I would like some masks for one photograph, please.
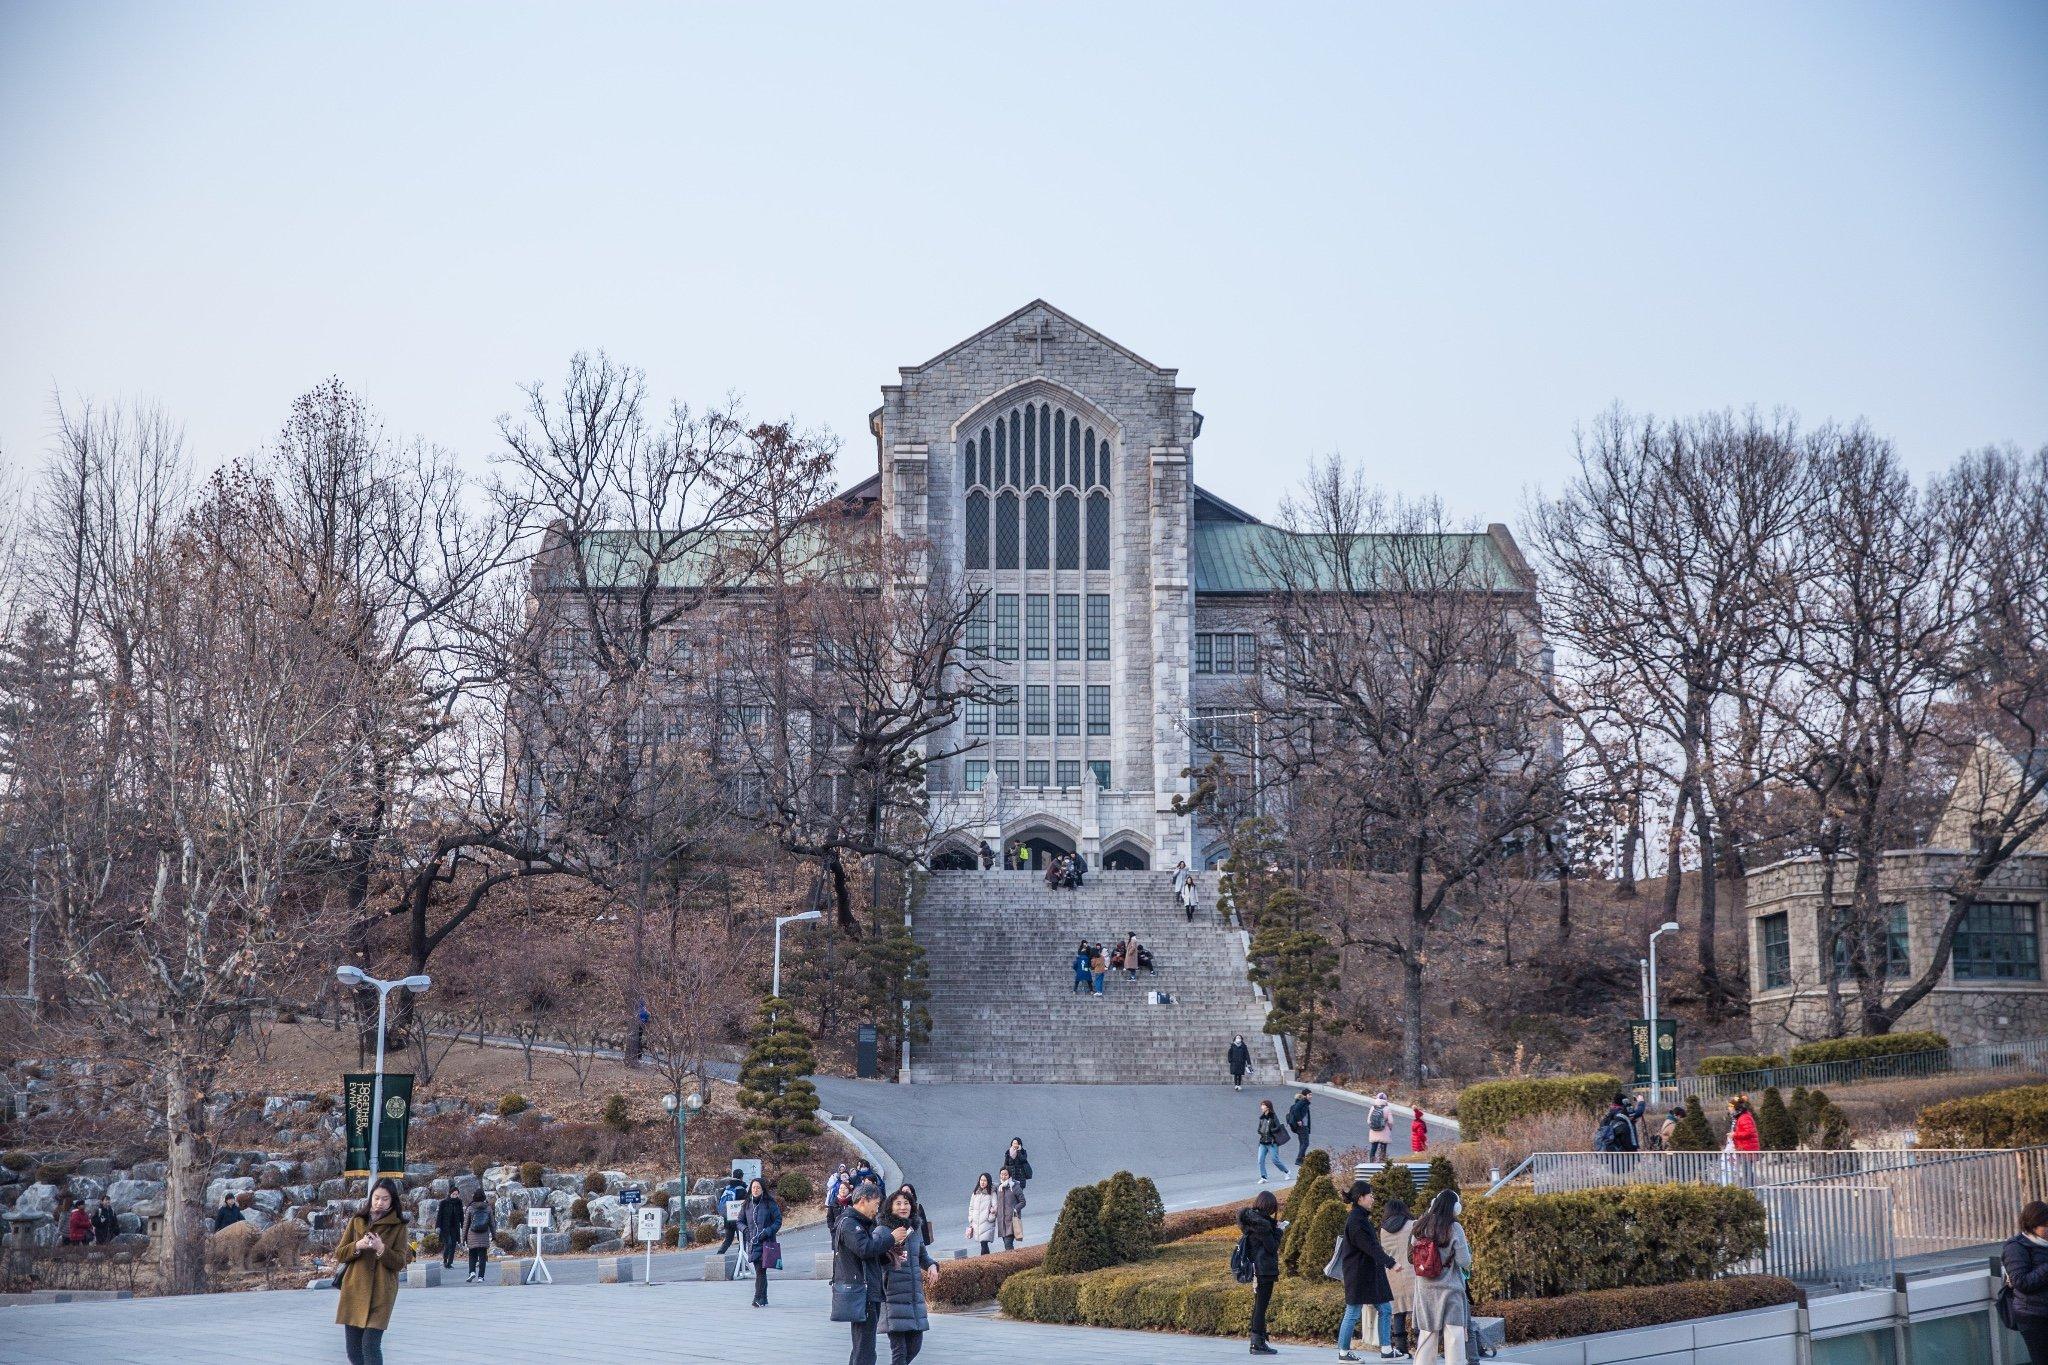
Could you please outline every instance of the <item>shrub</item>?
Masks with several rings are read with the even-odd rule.
[[[1591,1116],[1599,1114],[1621,1087],[1620,1081],[1612,1075],[1596,1073],[1561,1077],[1538,1077],[1481,1082],[1465,1088],[1458,1097],[1457,1112],[1463,1137],[1468,1139],[1487,1134],[1501,1134],[1511,1120],[1540,1112],[1575,1111]]]
[[[698,1244],[707,1244],[711,1241],[717,1239],[719,1235],[717,1228],[707,1223],[699,1223],[694,1226],[692,1233],[692,1242]]]
[[[1712,1128],[1707,1120],[1699,1097],[1694,1095],[1688,1098],[1684,1115],[1675,1129],[1671,1142],[1673,1150],[1690,1151],[1712,1151],[1719,1146]]]
[[[1418,1192],[1412,1175],[1405,1165],[1390,1164],[1372,1177],[1371,1185],[1376,1207],[1391,1199],[1400,1199],[1419,1214],[1420,1210],[1416,1208]]]
[[[1145,1222],[1148,1229],[1150,1242],[1155,1245],[1163,1239],[1166,1215],[1164,1204],[1155,1182],[1149,1177],[1140,1176],[1135,1179]]]
[[[1119,1171],[1099,1186],[1101,1193],[1099,1220],[1114,1261],[1127,1262],[1141,1259],[1151,1251],[1152,1235],[1143,1198],[1134,1176],[1129,1171]]]
[[[1290,1224],[1282,1235],[1280,1253],[1280,1270],[1282,1275],[1315,1275],[1329,1254],[1326,1244],[1319,1253],[1316,1247],[1315,1231],[1320,1215],[1332,1205],[1342,1209],[1342,1201],[1327,1176],[1298,1182],[1295,1192],[1300,1198],[1290,1200],[1286,1216]]]
[[[492,1241],[497,1250],[506,1254],[513,1254],[517,1248],[516,1238],[510,1229],[500,1229],[493,1234]]]
[[[1069,1324],[1078,1322],[1078,1279],[1073,1276],[1049,1274],[1041,1267],[1016,1273],[1003,1282],[996,1295],[1006,1315],[1019,1319],[1044,1323]]]
[[[1549,1194],[1504,1194],[1468,1203],[1462,1221],[1473,1248],[1472,1292],[1475,1298],[1527,1298],[1712,1278],[1763,1251],[1766,1240],[1764,1207],[1752,1192],[1734,1187],[1677,1184],[1628,1186]]]
[[[809,1202],[816,1197],[815,1187],[809,1177],[800,1172],[791,1171],[783,1174],[775,1183],[775,1190],[779,1199],[786,1204],[799,1204]]]
[[[672,1198],[671,1193],[666,1187],[658,1187],[646,1196],[647,1203],[653,1207],[666,1210],[669,1206]],[[672,1219],[669,1226],[673,1226]]]
[[[1789,1062],[1796,1064],[1845,1061],[1947,1049],[1951,1045],[1944,1035],[1929,1030],[1872,1036],[1832,1039],[1795,1046],[1789,1053]]]
[[[1044,1264],[1051,1274],[1069,1275],[1104,1267],[1115,1262],[1115,1253],[1101,1223],[1102,1195],[1098,1186],[1080,1186],[1069,1191],[1047,1246]]]
[[[1453,1165],[1447,1157],[1440,1155],[1430,1159],[1427,1179],[1418,1195],[1417,1211],[1427,1208],[1437,1195],[1444,1190],[1456,1191],[1460,1189]]]
[[[1326,1149],[1311,1148],[1299,1163],[1295,1172],[1296,1182],[1283,1202],[1280,1219],[1293,1222],[1315,1197],[1314,1187],[1318,1185],[1331,1186],[1330,1176],[1331,1172],[1329,1155]]]
[[[631,1131],[632,1123],[626,1100],[622,1095],[614,1093],[607,1098],[601,1112],[601,1121],[605,1127],[619,1133],[625,1133]]]
[[[587,1200],[579,1197],[572,1202],[569,1211],[569,1218],[574,1221],[583,1221],[589,1219],[589,1208]]]
[[[471,1175],[480,1180],[491,1164],[487,1158],[480,1155],[471,1157],[468,1163],[468,1169]]]
[[[1699,1058],[1696,1073],[1703,1076],[1717,1076],[1739,1074],[1785,1066],[1785,1058],[1781,1055],[1724,1054]]]
[[[612,1238],[615,1234],[612,1229],[599,1227],[583,1227],[570,1230],[570,1244],[573,1251],[586,1252],[600,1242]]]
[[[1479,1305],[1478,1312],[1502,1317],[1506,1342],[1516,1344],[1561,1337],[1602,1333],[1804,1301],[1802,1292],[1792,1281],[1773,1276],[1745,1275],[1712,1280],[1658,1286],[1609,1289],[1543,1299],[1511,1300]]]
[[[937,1282],[927,1294],[931,1301],[958,1307],[987,1303],[1012,1275],[1040,1267],[1048,1248],[1043,1244],[985,1256],[940,1261]],[[1164,1214],[1156,1241],[1171,1244],[1219,1229],[1234,1229],[1238,1212],[1250,1205],[1247,1200]],[[1140,1176],[1138,1183],[1142,1189],[1151,1182]]]
[[[598,1195],[605,1193],[607,1186],[605,1178],[601,1173],[593,1171],[586,1174],[584,1181],[585,1194]]]
[[[1798,1127],[1785,1105],[1778,1087],[1767,1087],[1755,1113],[1761,1147],[1767,1150],[1781,1151],[1795,1149],[1799,1143]]]
[[[524,1096],[515,1092],[508,1092],[500,1097],[495,1110],[500,1118],[508,1118],[523,1112],[529,1107],[528,1102]]]
[[[1945,1101],[1920,1109],[1917,1121],[1918,1135],[1922,1146],[2012,1148],[2048,1143],[2048,1083],[1999,1090],[1968,1098]]]
[[[32,1154],[19,1150],[0,1151],[0,1165],[14,1171],[26,1170],[37,1164]]]
[[[535,1161],[521,1162],[519,1169],[519,1178],[522,1185],[529,1188],[538,1187],[542,1184],[545,1172],[542,1163]]]
[[[36,1165],[34,1172],[35,1182],[64,1187],[77,1168],[71,1162],[46,1162]]]
[[[256,1259],[285,1268],[296,1266],[307,1241],[310,1231],[306,1224],[294,1219],[282,1219],[258,1235],[253,1254]]]
[[[1297,1243],[1291,1273],[1301,1278],[1319,1278],[1343,1232],[1351,1207],[1338,1198],[1317,1207],[1307,1230]]]

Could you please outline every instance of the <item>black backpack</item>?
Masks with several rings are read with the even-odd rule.
[[[468,1231],[473,1232],[483,1232],[489,1228],[491,1215],[488,1206],[483,1204],[474,1204],[471,1210],[468,1221]]]
[[[1256,1262],[1249,1244],[1248,1235],[1241,1234],[1231,1254],[1230,1261],[1230,1269],[1235,1281],[1241,1284],[1250,1284],[1256,1281]]]

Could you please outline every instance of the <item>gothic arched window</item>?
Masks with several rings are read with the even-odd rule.
[[[966,568],[986,570],[989,566],[989,497],[984,491],[977,489],[968,495],[966,502],[966,520],[964,540]]]
[[[995,504],[994,544],[995,548],[994,565],[996,569],[1016,569],[1018,565],[1019,538],[1018,533],[1018,498],[1015,492],[1006,490],[997,496]]]
[[[1048,543],[1048,499],[1044,491],[1035,491],[1028,495],[1025,505],[1025,569],[1045,569],[1049,567]]]
[[[1109,568],[1108,480],[1111,441],[1079,416],[1047,403],[1026,402],[1006,411],[965,439],[962,460],[964,498],[963,558],[968,569],[1096,570]]]
[[[1055,505],[1055,568],[1069,570],[1080,569],[1079,500],[1075,493],[1068,489],[1060,494]]]
[[[1087,505],[1087,568],[1091,570],[1107,570],[1110,566],[1109,508],[1107,495],[1096,493],[1089,497]]]

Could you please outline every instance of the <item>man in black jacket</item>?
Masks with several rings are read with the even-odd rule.
[[[462,1234],[464,1207],[460,1196],[451,1184],[447,1194],[438,1204],[436,1210],[436,1230],[442,1255],[444,1269],[451,1270],[456,1253],[463,1239]]]
[[[892,1251],[909,1237],[908,1225],[891,1230],[875,1225],[881,1206],[881,1190],[875,1183],[861,1183],[854,1191],[851,1205],[841,1217],[834,1235],[834,1261],[833,1280],[835,1301],[839,1294],[838,1286],[865,1285],[865,1317],[850,1322],[852,1343],[849,1365],[875,1365],[877,1330],[885,1298],[887,1268]]]
[[[1311,1092],[1304,1087],[1298,1093],[1287,1114],[1287,1127],[1298,1137],[1297,1164],[1305,1157],[1309,1145],[1311,1122],[1310,1110]]]
[[[1241,1091],[1244,1077],[1250,1068],[1251,1062],[1249,1049],[1242,1035],[1236,1035],[1227,1053],[1227,1060],[1232,1079],[1234,1090]]]

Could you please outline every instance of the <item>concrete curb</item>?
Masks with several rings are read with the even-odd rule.
[[[855,1147],[883,1179],[885,1191],[894,1189],[905,1182],[901,1168],[878,1143],[855,1126],[851,1114],[841,1118],[820,1107],[815,1114]]]
[[[1299,1088],[1305,1088],[1318,1095],[1367,1107],[1374,1102],[1372,1097],[1323,1083],[1301,1082]],[[1462,1141],[1461,1125],[1453,1118],[1423,1111],[1424,1120],[1430,1127],[1443,1129],[1450,1133],[1454,1141]],[[1396,1113],[1412,1118],[1416,1111],[1413,1107],[1401,1105],[1390,1101],[1388,1107]]]

